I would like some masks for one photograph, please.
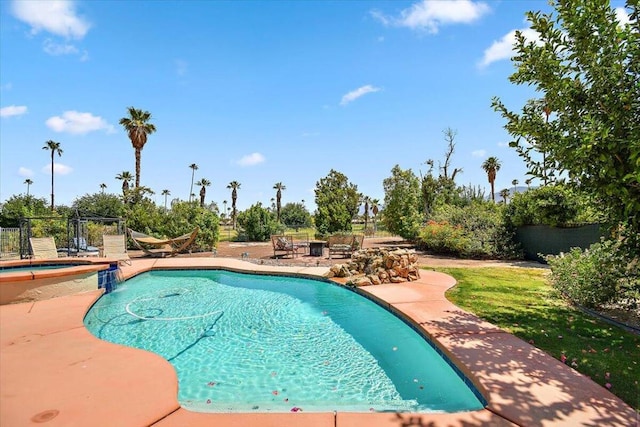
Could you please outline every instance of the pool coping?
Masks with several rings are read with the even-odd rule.
[[[105,425],[203,426],[208,425],[259,426],[355,426],[442,425],[450,426],[501,425],[537,426],[586,425],[629,426],[638,421],[638,413],[606,389],[535,347],[459,308],[445,299],[444,292],[456,283],[449,275],[421,269],[421,278],[414,282],[363,287],[358,289],[420,329],[473,383],[488,402],[483,410],[448,414],[374,413],[239,413],[223,414],[197,413],[181,408],[177,401],[177,378],[173,367],[159,355],[102,341],[90,334],[83,325],[84,314],[103,292],[99,290],[41,301],[0,306],[0,425],[29,425],[47,421],[47,425]],[[128,278],[152,269],[198,268],[217,268],[247,273],[284,274],[318,278],[326,275],[328,267],[292,267],[261,265],[235,259],[199,258],[134,259],[130,265],[121,266],[123,277]]]

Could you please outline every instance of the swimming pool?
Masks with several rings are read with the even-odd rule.
[[[155,352],[169,360],[177,371],[179,382],[178,400],[184,408],[202,412],[377,411],[446,412],[477,410],[484,406],[483,400],[461,375],[418,333],[382,307],[348,289],[323,281],[289,277],[253,275],[217,270],[175,270],[144,273],[121,284],[117,290],[100,298],[85,316],[85,325],[94,335],[106,340]]]

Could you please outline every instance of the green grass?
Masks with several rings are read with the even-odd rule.
[[[610,391],[636,409],[640,411],[640,337],[592,317],[570,306],[547,282],[545,276],[549,270],[512,268],[438,268],[437,270],[451,275],[458,281],[457,285],[446,293],[446,297],[456,305],[494,324],[539,348],[557,359],[566,356],[566,363],[604,387],[607,383],[611,385]]]

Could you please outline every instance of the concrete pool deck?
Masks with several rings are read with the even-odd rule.
[[[84,314],[103,291],[97,290],[35,302],[0,306],[0,426],[20,426],[42,424],[49,426],[284,426],[325,427],[447,426],[638,426],[638,414],[628,405],[604,388],[533,346],[457,307],[445,299],[444,292],[456,282],[445,274],[422,270],[420,281],[374,286],[360,289],[423,329],[434,342],[474,383],[488,402],[484,410],[449,414],[371,413],[271,413],[215,414],[191,412],[181,408],[177,400],[177,377],[170,363],[152,353],[102,341],[92,335],[83,325]],[[228,258],[186,258],[134,259],[131,266],[122,266],[122,274],[127,278],[148,270],[166,268],[219,268],[252,273],[286,273],[312,277],[325,275],[327,267],[294,267],[261,265]]]

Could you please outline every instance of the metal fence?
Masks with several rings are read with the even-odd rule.
[[[0,259],[20,258],[20,229],[16,227],[14,228],[4,228],[0,227]]]

